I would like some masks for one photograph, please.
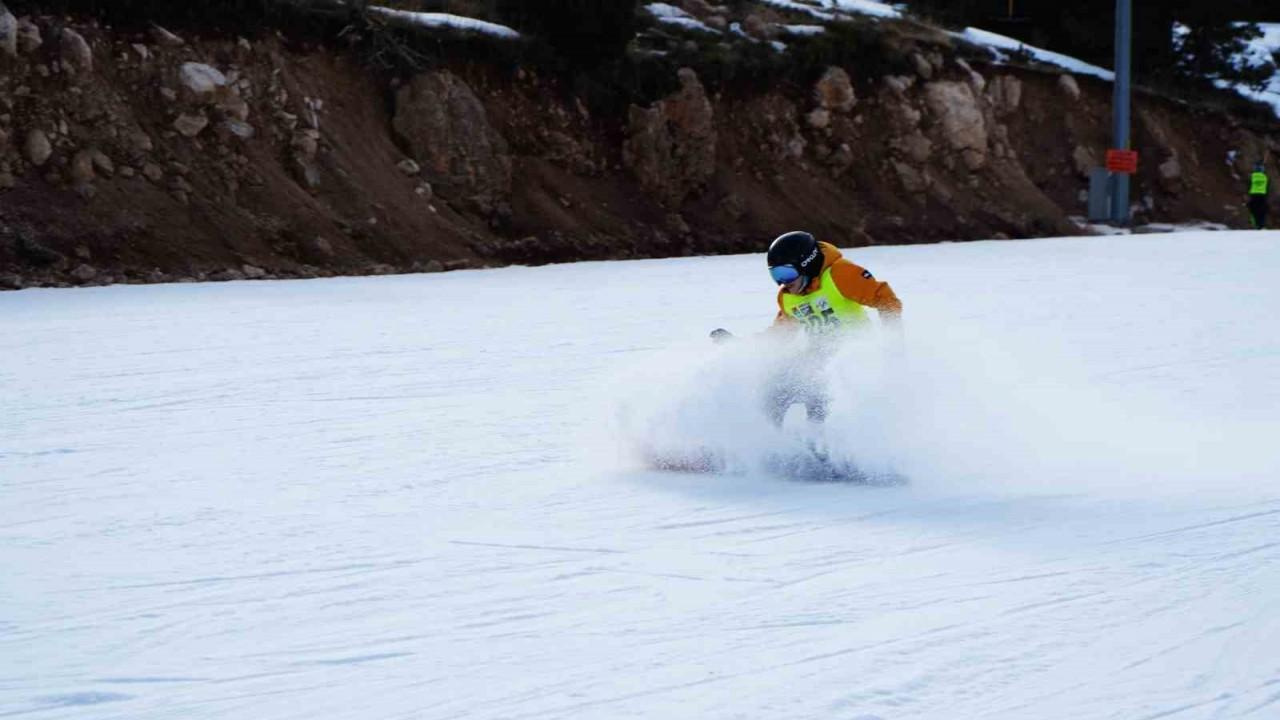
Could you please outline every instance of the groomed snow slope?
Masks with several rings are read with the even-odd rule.
[[[753,391],[723,381],[732,351],[707,344],[706,331],[721,324],[745,335],[767,324],[774,301],[761,256],[579,264],[380,278],[26,291],[0,294],[0,717],[125,719],[635,718],[1012,719],[1271,718],[1280,713],[1280,324],[1280,232],[1191,234],[861,249],[851,255],[895,286],[908,305],[906,358],[885,365],[874,347],[844,355],[831,379],[836,405],[827,440],[912,475],[910,486],[892,489],[648,472],[629,463],[626,449],[641,440],[626,413],[666,411],[693,434],[744,420],[707,412],[707,402],[730,407]]]

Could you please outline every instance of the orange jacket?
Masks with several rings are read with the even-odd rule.
[[[820,241],[818,245],[823,255],[823,273],[830,267],[832,279],[838,291],[845,297],[865,306],[876,309],[881,315],[882,320],[895,324],[900,320],[902,304],[888,283],[876,280],[869,271],[843,257],[841,252],[833,245]],[[775,326],[798,322],[783,311],[783,296],[786,291],[780,287],[777,298],[779,311],[775,319]],[[804,295],[821,288],[821,274],[805,288]]]

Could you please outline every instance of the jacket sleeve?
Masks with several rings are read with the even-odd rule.
[[[869,271],[848,260],[842,260],[831,266],[832,277],[837,288],[842,295],[863,305],[876,309],[887,320],[895,322],[900,319],[902,311],[902,303],[888,283],[876,280]]]

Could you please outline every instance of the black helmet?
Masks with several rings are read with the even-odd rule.
[[[792,231],[779,236],[771,243],[767,253],[767,263],[776,282],[784,283],[785,274],[774,271],[774,268],[791,267],[811,281],[821,273],[823,262],[823,255],[814,236],[805,231]]]

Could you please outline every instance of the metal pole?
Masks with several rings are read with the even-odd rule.
[[[1130,150],[1131,53],[1132,23],[1132,0],[1117,0],[1115,30],[1115,75],[1113,105],[1113,129],[1114,149]],[[1113,187],[1111,213],[1112,220],[1118,223],[1128,223],[1130,219],[1129,201],[1130,189],[1130,178],[1128,174],[1116,173],[1113,177]]]

